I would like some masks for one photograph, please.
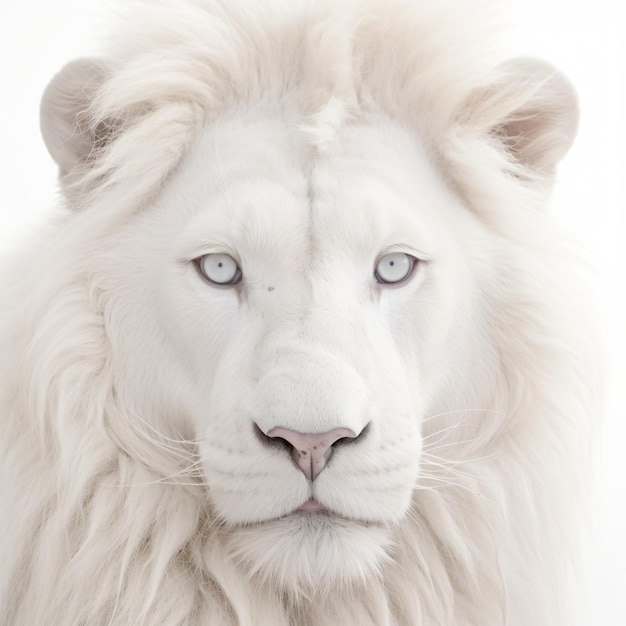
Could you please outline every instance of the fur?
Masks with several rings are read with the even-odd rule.
[[[51,83],[42,105],[42,132],[62,178],[64,212],[3,273],[0,368],[1,538],[0,620],[3,624],[306,625],[535,626],[573,623],[572,587],[599,385],[594,325],[583,263],[545,208],[557,163],[572,143],[576,124],[576,96],[559,73],[537,61],[505,62],[496,3],[485,1],[180,0],[138,3],[107,44],[104,57],[71,64]],[[344,425],[367,435],[341,448],[311,487],[282,450],[262,445],[252,431],[253,420],[265,434],[275,425],[314,433]],[[244,290],[212,287],[201,281],[191,260],[218,250],[238,258],[244,271]],[[421,259],[410,283],[394,287],[371,286],[371,270],[382,251],[398,247]],[[312,493],[327,506],[329,513],[290,513]]]

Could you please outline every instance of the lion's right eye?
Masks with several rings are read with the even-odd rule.
[[[383,284],[398,284],[404,281],[410,276],[417,261],[413,256],[400,252],[393,252],[382,257],[377,263],[374,274],[377,281]]]
[[[235,260],[227,254],[208,254],[196,260],[199,271],[208,282],[218,285],[233,285],[239,283],[242,278],[242,273]]]

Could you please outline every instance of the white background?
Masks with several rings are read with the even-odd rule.
[[[595,509],[597,513],[595,555],[591,573],[597,595],[588,626],[626,626],[626,431],[623,408],[626,398],[625,285],[624,281],[626,236],[623,180],[626,175],[626,161],[623,156],[626,139],[622,118],[626,112],[624,93],[624,51],[621,42],[626,26],[616,0],[510,0],[523,27],[512,41],[519,52],[544,57],[563,69],[578,87],[583,114],[577,143],[562,165],[553,205],[573,225],[597,260],[606,298],[609,373],[606,418]],[[0,256],[16,247],[44,217],[56,200],[55,169],[38,134],[38,109],[40,96],[49,79],[66,61],[94,51],[103,16],[108,14],[100,0],[24,0],[4,3],[0,34],[0,178],[2,197],[0,204]]]

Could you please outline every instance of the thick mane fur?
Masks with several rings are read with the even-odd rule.
[[[97,190],[110,185],[132,183],[132,199],[142,199],[176,166],[199,125],[242,103],[273,102],[297,110],[304,128],[310,128],[313,141],[323,145],[332,135],[332,127],[359,110],[383,110],[417,127],[426,141],[440,142],[456,118],[461,118],[468,94],[499,79],[496,65],[504,58],[497,52],[501,31],[493,0],[464,3],[447,0],[430,5],[424,2],[396,1],[382,12],[379,1],[306,2],[236,3],[203,0],[179,3],[174,13],[169,2],[140,3],[106,47],[111,74],[85,115],[85,125],[118,135],[114,150],[95,151],[94,161],[76,183]],[[493,100],[492,107],[512,110],[516,103]],[[491,124],[494,111],[484,111],[483,123]],[[523,102],[527,95],[519,91],[511,95]],[[140,149],[143,159],[133,158]]]
[[[502,22],[493,19],[495,2],[446,0],[273,1],[183,0],[139,3],[106,47],[106,76],[92,103],[81,114],[81,128],[99,137],[87,162],[62,180],[69,209],[2,277],[0,392],[1,517],[0,623],[7,624],[150,624],[271,626],[347,624],[462,626],[569,624],[565,598],[578,536],[576,519],[583,495],[598,388],[593,335],[580,280],[567,280],[580,261],[544,211],[548,178],[515,160],[491,125],[505,113],[522,107],[537,87],[530,84],[508,95],[478,100],[471,95],[507,79],[498,43]],[[105,276],[95,271],[92,259],[106,257],[106,236],[120,228],[133,211],[142,210],[180,163],[200,128],[231,109],[258,103],[297,111],[300,128],[320,154],[333,144],[337,128],[365,112],[385,112],[419,135],[451,185],[491,230],[498,259],[476,258],[492,288],[481,295],[493,312],[488,331],[501,365],[496,377],[478,381],[467,398],[445,393],[431,402],[423,430],[438,445],[445,464],[427,460],[408,515],[394,530],[393,542],[377,576],[332,589],[334,581],[320,582],[318,591],[279,588],[278,581],[263,576],[261,564],[244,564],[229,540],[230,529],[216,519],[200,476],[187,471],[196,454],[191,434],[177,432],[166,415],[138,416],[119,359],[118,319],[125,314],[123,298],[113,299]]]

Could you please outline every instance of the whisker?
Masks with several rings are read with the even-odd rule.
[[[148,481],[140,483],[112,484],[106,486],[125,487],[146,486],[156,484],[171,484],[175,485],[202,486],[209,486],[204,480],[203,474],[199,471],[197,466],[201,463],[199,459],[193,463],[185,467],[180,470],[169,475],[152,481]],[[192,483],[185,483],[174,480],[177,476],[188,477],[192,478],[196,477],[200,480]]]
[[[461,413],[476,413],[474,412],[491,413],[503,417],[509,417],[504,413],[490,409],[458,409],[444,412],[437,414],[428,416],[422,420],[422,424],[439,417]]]
[[[132,415],[140,421],[152,431],[162,439],[171,443],[178,444],[183,444],[196,446],[202,443],[202,440],[173,439],[165,435],[143,418],[135,411],[131,410]]]
[[[121,483],[115,484],[113,483],[102,485],[107,487],[124,488],[144,487],[159,484],[163,484],[181,486],[188,486],[208,488],[209,487],[208,483],[204,483],[199,481],[190,483],[175,481],[169,481],[165,479],[156,479],[158,480],[139,483]]]
[[[462,489],[471,493],[478,496],[482,495],[480,492],[466,485],[448,479],[426,475],[428,476],[424,476],[426,481],[432,481],[440,483],[445,486],[448,486],[457,488]],[[415,486],[416,489],[420,489],[422,487],[428,487],[428,485],[424,485],[418,482]],[[437,491],[437,487],[430,486],[432,490]]]
[[[423,448],[423,453],[432,452],[436,450],[439,450],[453,446],[474,443],[478,440],[475,438],[473,439],[469,439],[457,441],[450,442],[442,444],[435,442]]]
[[[423,467],[420,476],[427,476],[440,477],[451,476],[467,480],[476,481],[475,477],[470,474],[454,468],[447,467],[431,464],[430,467]]]
[[[473,424],[465,424],[461,422],[441,429],[423,437],[423,442],[433,437],[446,432],[453,430],[462,426],[466,428],[472,428],[479,429],[480,426]]]
[[[492,460],[500,455],[499,451],[491,454],[485,456],[479,457],[473,457],[465,459],[460,459],[453,461],[449,459],[445,459],[437,455],[424,451],[422,455],[435,460],[443,464],[447,463],[453,466],[460,465],[460,464],[467,465]]]

